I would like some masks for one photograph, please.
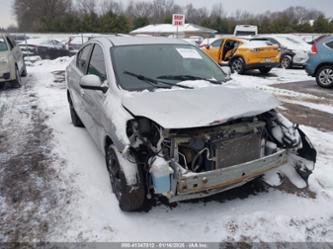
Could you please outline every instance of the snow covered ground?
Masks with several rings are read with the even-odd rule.
[[[64,70],[71,58],[59,58],[53,61],[39,61],[27,69],[31,75],[25,79],[26,85],[23,89],[0,92],[0,127],[7,134],[0,134],[0,149],[7,149],[3,138],[14,139],[10,131],[16,127],[8,127],[12,119],[22,124],[17,130],[24,129],[24,124],[29,124],[32,114],[43,118],[43,123],[48,130],[48,142],[41,140],[40,147],[47,147],[45,153],[52,154],[44,166],[57,176],[46,187],[47,191],[40,189],[44,201],[19,199],[19,205],[8,201],[7,191],[0,190],[0,218],[7,221],[7,226],[0,226],[0,241],[15,239],[26,241],[31,239],[49,241],[84,241],[204,241],[219,242],[223,241],[268,242],[284,241],[295,242],[333,242],[333,123],[331,130],[321,130],[306,126],[302,127],[318,151],[318,161],[314,174],[310,177],[308,190],[296,191],[287,186],[279,189],[268,188],[257,181],[237,189],[203,200],[183,202],[171,207],[158,202],[152,209],[138,213],[125,213],[120,211],[116,198],[111,191],[111,187],[103,156],[97,149],[85,129],[75,128],[71,123],[67,102],[64,78]],[[273,84],[313,80],[302,70],[291,70],[275,69],[266,77],[257,77],[256,72],[251,75],[233,75],[233,80],[228,83],[233,87],[253,87],[276,94],[283,101],[290,100],[291,96],[302,105],[321,110],[328,115],[332,115],[332,102],[313,106],[313,99],[321,98],[310,94],[275,88]],[[6,164],[15,155],[0,150],[0,163]],[[31,228],[43,234],[30,233],[24,230],[14,231],[25,219],[28,225],[20,227],[27,230],[33,224],[38,223]],[[3,184],[8,177],[0,165],[0,183]],[[19,110],[35,110],[35,114],[28,112],[27,116],[16,113],[15,108]],[[23,101],[23,98],[32,94],[36,97],[30,101]],[[22,182],[23,187],[39,187],[34,183],[29,181],[27,186]],[[47,228],[37,229],[41,219]],[[16,105],[10,105],[14,98]],[[11,186],[0,186],[5,189]],[[16,174],[18,179],[23,176]],[[11,227],[11,221],[16,227]],[[50,201],[48,195],[53,196]],[[21,98],[22,93],[26,94]]]

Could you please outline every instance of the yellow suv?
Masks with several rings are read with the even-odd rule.
[[[278,46],[268,43],[264,41],[248,41],[248,40],[235,37],[223,37],[214,40],[211,44],[206,46],[201,49],[212,58],[213,58],[215,62],[221,65],[229,64],[232,70],[239,73],[243,73],[248,70],[259,69],[261,73],[267,73],[274,67],[279,66],[280,60],[280,50]]]

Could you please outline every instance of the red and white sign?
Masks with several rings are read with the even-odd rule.
[[[185,15],[179,14],[173,14],[172,19],[172,25],[177,26],[181,26],[185,25]]]

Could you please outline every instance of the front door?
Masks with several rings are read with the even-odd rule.
[[[217,64],[219,61],[219,53],[222,42],[223,44],[223,39],[219,39],[215,41],[210,45],[206,48],[204,50]]]
[[[104,133],[104,124],[106,119],[104,111],[104,105],[106,94],[101,91],[93,90],[84,90],[83,101],[91,122],[89,122],[89,127],[86,127],[91,134],[97,145],[99,145]],[[90,59],[87,70],[87,74],[91,75],[95,75],[99,77],[102,83],[103,84],[108,85],[106,69],[105,58],[102,47],[98,44],[95,44]]]

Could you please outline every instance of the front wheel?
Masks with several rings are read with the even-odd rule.
[[[127,212],[136,211],[140,210],[143,208],[145,201],[145,186],[143,181],[143,177],[139,174],[137,177],[137,183],[133,186],[128,185],[122,168],[119,162],[127,159],[122,158],[122,160],[118,159],[119,154],[117,154],[116,149],[113,145],[109,145],[106,150],[106,161],[107,167],[110,177],[112,189],[118,200],[120,209]]]
[[[318,69],[316,75],[316,79],[317,83],[320,87],[327,88],[332,88],[333,86],[333,66],[331,65],[327,66],[324,66]]]
[[[237,59],[233,59],[230,64],[231,68],[232,71],[241,74],[245,71],[245,64],[243,60],[244,59],[239,58],[235,58]]]
[[[21,77],[19,70],[17,66],[15,66],[15,74],[14,87],[16,88],[20,88],[22,86],[22,82]]]
[[[263,74],[268,74],[271,70],[273,68],[264,67],[263,68],[259,68],[259,71]]]

